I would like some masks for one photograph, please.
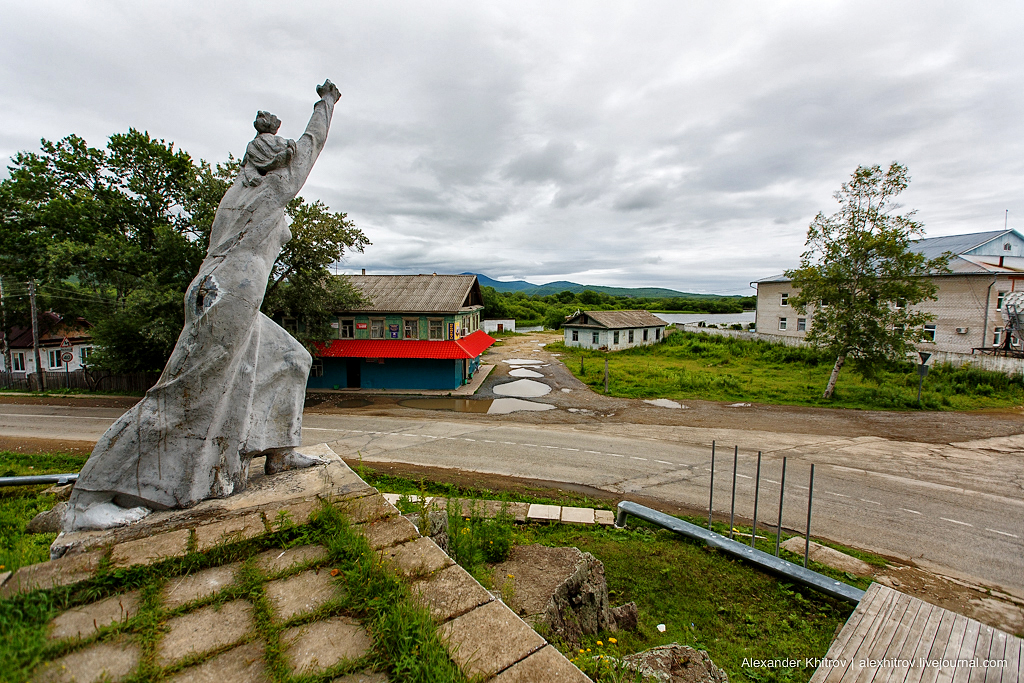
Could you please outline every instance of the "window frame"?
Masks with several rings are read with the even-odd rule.
[[[778,317],[778,331],[788,331],[788,317]]]
[[[418,318],[403,318],[402,329],[402,339],[407,340],[416,340],[420,339],[419,332],[419,323],[420,319]]]
[[[25,352],[14,352],[11,354],[12,364],[11,372],[26,372],[26,367]]]
[[[64,365],[61,359],[62,351],[59,347],[58,349],[48,349],[48,360],[49,362],[48,367],[50,370],[59,369]]]
[[[386,318],[370,318],[370,339],[386,339]],[[379,329],[379,335],[374,333]]]
[[[934,343],[936,342],[937,328],[937,324],[924,324],[923,331],[924,341]]]
[[[355,318],[343,318],[339,320],[339,330],[338,334],[340,339],[355,339]],[[349,335],[345,334],[346,330],[346,326],[348,326]]]
[[[592,343],[595,344],[600,344],[600,332],[596,331],[595,331],[593,332],[592,333]]]
[[[571,330],[571,340],[575,342],[579,342],[579,330],[575,329]]]
[[[620,331],[618,330],[614,330],[613,333],[613,345],[618,345],[620,342]]]
[[[628,332],[628,343],[634,343],[634,331],[635,330],[631,329]]]
[[[444,340],[444,320],[440,318],[428,318],[428,339],[437,341]],[[435,337],[435,329],[437,333]]]
[[[789,307],[789,300],[790,292],[781,292],[780,295],[780,307]]]
[[[807,317],[797,317],[797,326],[796,331],[806,331],[806,327]]]
[[[642,342],[643,341],[645,342],[649,340],[649,331],[647,328],[643,328]]]
[[[1010,292],[1004,291],[997,291],[996,310],[997,312],[1002,310],[1006,295]]]

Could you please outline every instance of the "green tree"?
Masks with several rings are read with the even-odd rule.
[[[921,326],[934,317],[912,307],[935,296],[936,286],[926,277],[929,273],[945,270],[948,257],[929,260],[911,249],[911,242],[923,233],[923,226],[914,219],[915,211],[899,213],[900,206],[893,201],[908,185],[910,180],[906,167],[894,161],[888,169],[860,166],[834,196],[841,209],[830,216],[819,213],[809,227],[799,269],[785,272],[799,293],[789,301],[801,314],[814,313],[807,340],[837,357],[823,397],[831,398],[841,369],[847,361],[865,378],[872,378],[886,362],[903,360],[922,337]]]

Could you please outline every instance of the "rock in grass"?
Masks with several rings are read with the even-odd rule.
[[[30,521],[26,527],[26,534],[55,533],[61,531],[63,517],[68,504],[67,502],[58,502],[52,509],[38,514]]]
[[[728,683],[728,675],[716,666],[706,652],[676,643],[671,643],[624,657],[622,661],[630,668],[640,673],[645,681],[651,679],[660,683]]]

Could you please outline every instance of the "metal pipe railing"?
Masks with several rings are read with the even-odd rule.
[[[7,486],[20,486],[46,484],[52,484],[63,485],[77,481],[79,475],[76,473],[66,473],[64,474],[34,475],[20,476],[0,477],[0,487]]]

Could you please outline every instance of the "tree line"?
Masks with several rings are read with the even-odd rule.
[[[162,370],[184,324],[183,295],[206,255],[212,221],[220,200],[238,172],[239,162],[233,157],[213,165],[144,132],[132,129],[126,133],[112,135],[104,148],[92,147],[75,134],[56,142],[42,140],[39,152],[19,152],[12,157],[8,177],[0,182],[0,272],[4,293],[0,325],[6,341],[14,328],[31,327],[27,283],[35,282],[39,310],[55,311],[67,321],[80,320],[89,326],[96,347],[89,366],[120,373]],[[277,320],[296,320],[299,337],[306,343],[330,336],[330,313],[360,299],[346,279],[333,276],[328,268],[348,249],[360,251],[371,242],[342,212],[335,212],[319,201],[307,202],[298,196],[287,209],[293,235],[274,265],[261,311]]]

